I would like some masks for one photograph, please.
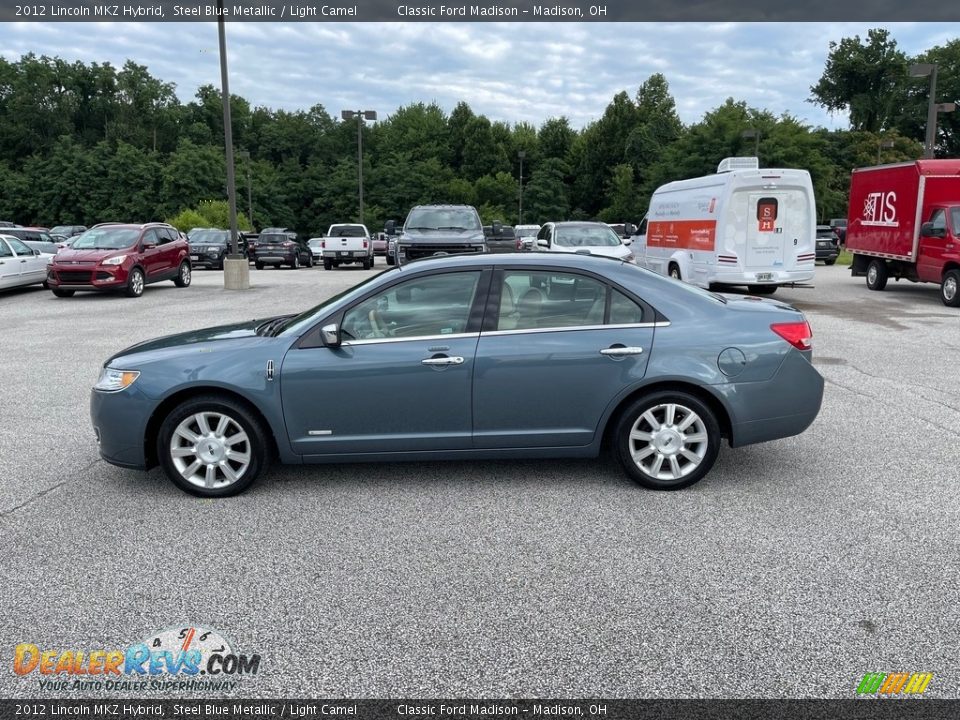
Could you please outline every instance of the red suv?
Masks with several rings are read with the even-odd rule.
[[[191,281],[191,266],[187,240],[173,227],[164,223],[126,224],[98,224],[78,237],[71,247],[60,251],[49,266],[47,283],[56,297],[70,297],[77,291],[123,290],[128,297],[140,297],[146,284],[172,279],[178,287],[187,287]]]

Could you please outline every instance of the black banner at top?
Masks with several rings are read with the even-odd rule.
[[[177,0],[99,0],[39,0],[35,2],[5,0],[0,7],[0,21],[57,22],[197,22],[217,20],[221,16],[228,22],[538,22],[783,21],[948,22],[960,20],[960,2],[945,0],[853,0],[846,2],[831,0],[565,0],[556,2],[533,0],[478,0],[474,2],[418,0]]]

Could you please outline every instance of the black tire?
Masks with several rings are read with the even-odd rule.
[[[867,269],[866,282],[867,286],[870,290],[881,291],[885,289],[888,279],[888,269],[885,261],[878,259],[874,259],[870,261]]]
[[[376,257],[375,255],[371,255],[369,261],[371,269],[375,264]]]
[[[775,293],[778,286],[774,285],[750,285],[748,288],[749,293],[756,295],[770,295]]]
[[[296,270],[300,268],[300,259],[299,254],[295,254],[294,258],[290,265],[291,269]]]
[[[828,266],[832,266],[836,263],[836,259],[832,259],[828,259],[824,261],[824,264]]]
[[[145,284],[145,277],[143,271],[139,268],[135,267],[130,272],[127,286],[125,290],[127,297],[137,298],[143,295]]]
[[[191,284],[192,276],[192,272],[190,264],[184,260],[181,264],[174,282],[176,286],[182,288],[187,287]]]
[[[332,261],[330,258],[324,258],[323,262],[323,266],[325,270],[331,270],[333,266]]]
[[[944,305],[950,307],[960,307],[960,270],[952,269],[944,275],[941,285],[941,299]]]
[[[386,260],[388,265],[393,267],[396,263],[395,257],[391,255],[388,255]]]
[[[232,496],[245,491],[268,468],[270,461],[270,446],[267,433],[261,421],[243,405],[232,399],[213,395],[202,395],[183,402],[167,415],[159,429],[156,449],[160,464],[168,478],[183,491],[201,497],[211,498]],[[232,461],[225,456],[223,462],[204,463],[200,454],[173,458],[172,447],[191,449],[190,442],[176,432],[179,425],[186,422],[189,432],[211,441],[206,458],[213,458],[223,454],[224,447],[219,438],[236,437],[240,431],[246,434],[246,440],[237,441],[232,447],[235,451],[249,456],[249,461],[244,467],[242,461]],[[211,424],[219,419],[207,415],[209,428],[212,432],[210,436],[204,435],[195,420],[200,412],[228,418],[224,433],[218,437],[216,430]],[[198,483],[200,479],[196,474],[192,483],[185,475],[196,464],[195,474],[202,471],[207,478],[211,466],[214,484],[211,488]],[[242,468],[242,472],[236,480],[230,481],[224,470],[225,466],[233,472]],[[182,475],[178,462],[184,466]]]
[[[670,264],[668,272],[669,276],[677,280],[682,280],[682,276],[679,267],[675,264]]]
[[[643,487],[658,490],[676,490],[691,486],[705,476],[716,461],[721,441],[719,424],[712,410],[695,396],[679,391],[661,391],[638,399],[622,413],[615,429],[613,439],[615,453],[627,475]],[[659,438],[645,430],[654,428],[644,416],[648,411],[661,429],[667,428],[671,431],[662,433]],[[630,438],[634,431],[649,435],[649,441]],[[691,412],[695,417],[692,424],[681,431],[677,426],[690,419]],[[695,463],[682,453],[683,449],[699,459]],[[672,421],[669,425],[669,406],[674,406]],[[701,436],[703,440],[687,441],[683,438]],[[633,455],[643,453],[647,450],[651,450],[636,461]],[[654,473],[658,459],[661,464],[658,473]],[[661,477],[660,473],[669,474],[674,477]],[[671,456],[677,460],[674,466],[670,461]],[[665,464],[669,470],[662,470]]]
[[[314,265],[313,257],[312,254],[307,256],[308,257],[306,265],[307,268],[312,268]]]
[[[255,268],[258,270],[263,270],[264,268],[264,263],[260,262],[255,262]]]
[[[62,298],[67,298],[71,297],[75,294],[75,290],[65,290],[58,288],[51,288],[52,291],[55,297]]]
[[[369,258],[364,258],[362,262],[362,266],[364,270],[369,270],[371,266],[371,262],[370,262]]]

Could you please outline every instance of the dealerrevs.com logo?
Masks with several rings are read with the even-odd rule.
[[[906,696],[915,695],[923,695],[933,678],[933,673],[901,673],[866,673],[858,686],[856,691],[858,695],[875,695],[889,696],[902,695]]]
[[[162,630],[124,649],[43,649],[32,643],[20,643],[15,647],[13,667],[14,673],[25,678],[38,677],[40,690],[60,691],[71,690],[144,691],[230,691],[239,686],[241,677],[258,674],[261,655],[240,653],[219,631],[195,626],[185,626]]]

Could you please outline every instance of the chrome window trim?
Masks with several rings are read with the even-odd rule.
[[[582,326],[567,326],[547,328],[532,328],[505,330],[485,331],[481,334],[485,336],[501,336],[514,335],[528,333],[548,333],[591,330],[619,329],[660,328],[669,327],[671,323],[668,321],[655,322],[628,324],[606,324]]]
[[[479,338],[480,332],[473,333],[457,333],[395,338],[388,337],[351,340],[346,340],[341,343],[340,347],[349,347],[363,345],[386,343],[430,341],[456,339],[460,339]]]

